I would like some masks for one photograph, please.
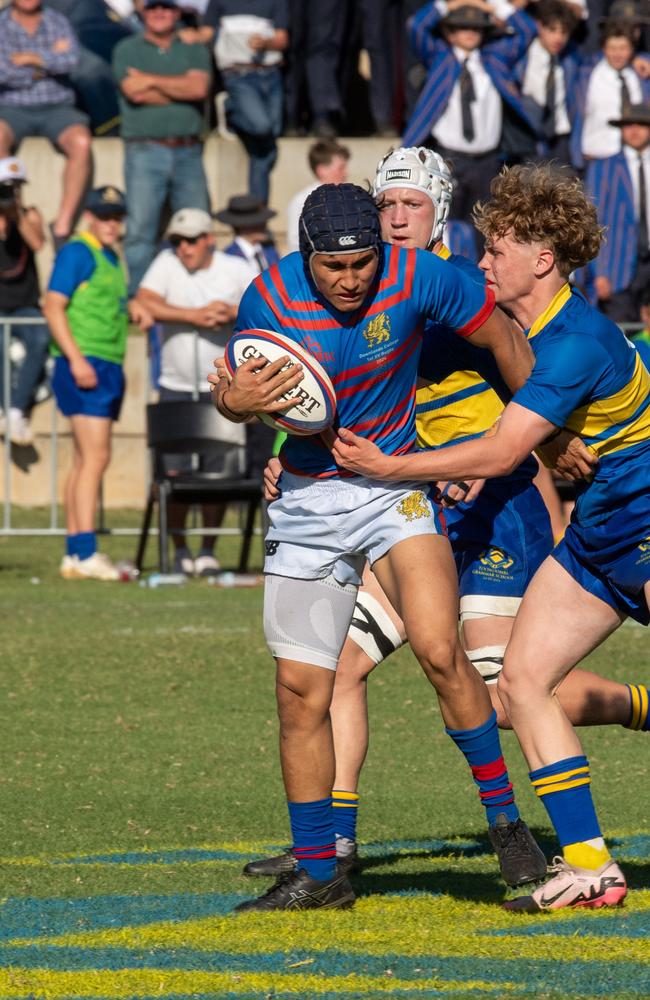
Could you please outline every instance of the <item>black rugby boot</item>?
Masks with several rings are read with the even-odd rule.
[[[300,910],[324,908],[348,908],[354,904],[355,895],[346,877],[338,872],[329,881],[319,881],[311,877],[303,868],[289,873],[282,874],[270,889],[260,897],[240,903],[235,909],[235,913],[272,911],[279,910]]]

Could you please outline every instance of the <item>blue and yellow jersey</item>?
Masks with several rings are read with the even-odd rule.
[[[431,322],[427,327],[418,372],[418,388],[416,396],[416,424],[418,448],[425,450],[442,447],[482,436],[495,424],[511,395],[500,374],[491,352],[460,339],[449,328]],[[462,256],[454,255],[444,246],[438,250],[436,255],[462,271],[483,287],[484,275],[476,265]],[[529,457],[508,478],[533,478],[537,471],[537,462]]]
[[[567,284],[558,293],[545,311],[527,332],[536,360],[528,381],[515,395],[513,401],[543,417],[558,427],[566,427],[581,437],[600,459],[593,481],[580,487],[575,516],[584,525],[594,524],[635,497],[650,496],[650,376],[638,353],[616,325],[588,304],[582,295]]]

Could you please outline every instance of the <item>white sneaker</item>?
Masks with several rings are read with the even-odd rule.
[[[567,907],[579,908],[590,908],[613,907],[621,904],[625,898],[627,890],[624,874],[614,860],[610,858],[605,864],[595,871],[571,867],[562,857],[556,857],[550,867],[553,877],[530,895],[511,900],[503,904],[505,909],[532,912],[551,910]]]
[[[195,575],[195,562],[189,549],[180,549],[175,552],[172,573],[182,573],[186,576],[191,577]]]
[[[78,559],[75,569],[77,579],[93,579],[103,581],[117,581],[121,578],[117,569],[106,555],[97,551],[93,555],[85,559]]]
[[[77,567],[79,560],[77,555],[66,555],[63,556],[59,569],[59,573],[63,579],[78,579],[78,574]]]
[[[12,407],[9,411],[8,422],[9,436],[12,443],[19,446],[29,446],[33,444],[34,438],[30,423],[24,413],[19,409]]]
[[[206,554],[198,556],[194,562],[194,571],[197,577],[211,577],[216,576],[220,573],[221,569],[220,563],[213,554]]]

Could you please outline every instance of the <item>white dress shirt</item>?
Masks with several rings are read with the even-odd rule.
[[[460,78],[456,81],[447,107],[432,129],[432,134],[437,143],[451,150],[462,153],[479,154],[489,152],[497,148],[501,136],[503,113],[501,97],[484,68],[478,48],[468,55],[464,50],[454,47],[452,52],[461,64],[467,59],[467,68],[471,75],[476,100],[471,103],[474,137],[470,142],[463,135],[462,122]]]
[[[598,62],[591,75],[588,83],[582,141],[582,153],[588,158],[606,158],[620,152],[622,144],[620,128],[608,124],[609,120],[619,118],[622,110],[621,97],[621,84],[617,71],[603,58]],[[641,83],[635,71],[630,67],[626,67],[622,72],[629,91],[631,103],[638,104],[643,102]]]
[[[546,102],[546,83],[550,69],[551,55],[543,46],[537,37],[535,38],[528,49],[528,55],[522,87],[522,93],[531,98],[540,108],[545,108]],[[554,118],[556,135],[567,135],[571,130],[566,103],[566,88],[564,71],[559,62],[555,70],[555,111]]]
[[[639,185],[638,181],[639,161],[639,154],[637,150],[624,144],[623,150],[631,177],[634,199],[635,217],[639,220]],[[650,235],[650,147],[646,147],[641,154],[645,182],[646,202],[646,218],[648,229]]]

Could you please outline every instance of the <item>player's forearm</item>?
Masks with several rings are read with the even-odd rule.
[[[495,437],[491,439],[479,438],[474,440],[434,451],[412,453],[402,456],[386,456],[385,473],[378,477],[390,481],[418,481],[425,482],[472,479],[485,479],[507,475],[516,467],[520,460],[519,456],[508,455]]]

